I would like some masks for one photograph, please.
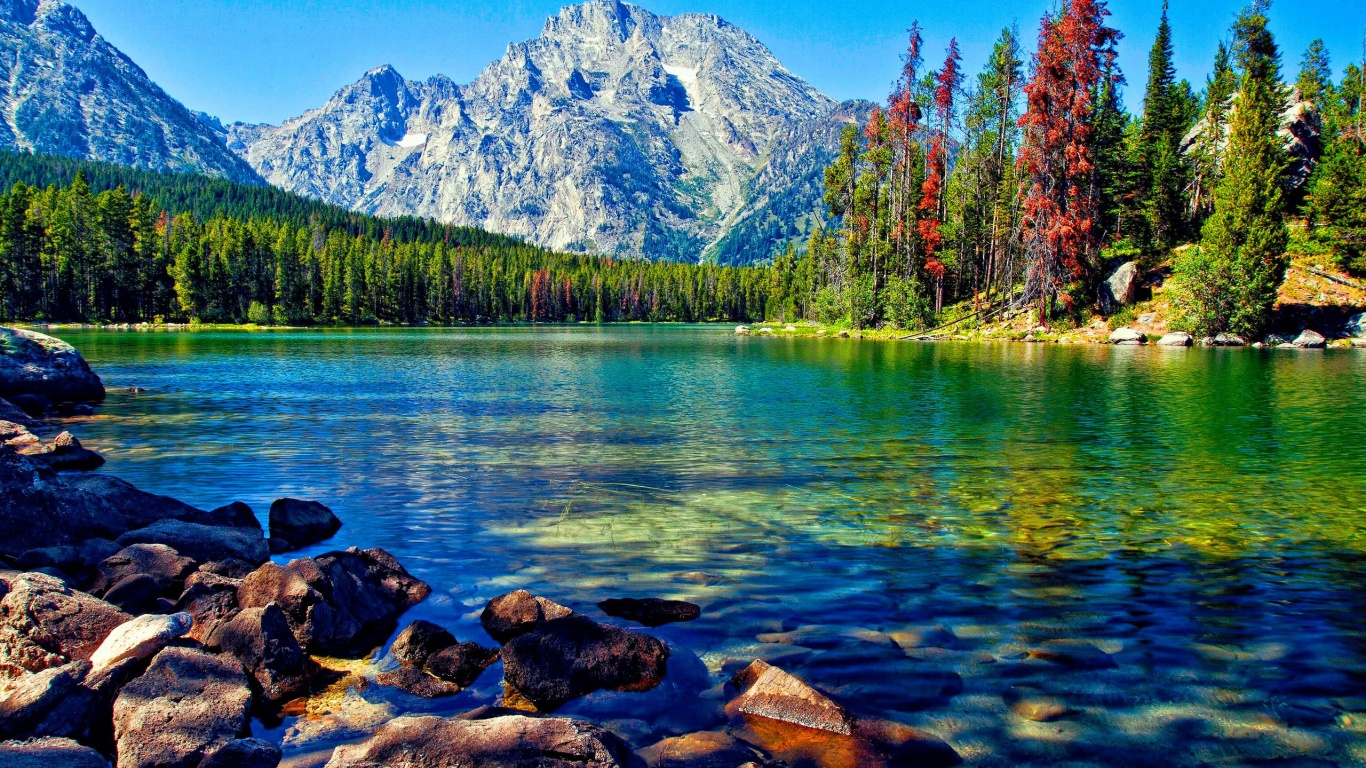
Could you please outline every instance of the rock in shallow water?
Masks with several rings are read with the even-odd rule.
[[[326,768],[466,768],[472,766],[507,768],[624,768],[632,764],[630,752],[615,736],[590,723],[562,718],[534,718],[522,716],[502,716],[479,720],[444,719],[435,717],[401,717],[387,724],[368,740],[358,745],[338,747]]]
[[[757,660],[735,676],[735,683],[743,692],[727,706],[727,713],[733,717],[741,715],[752,715],[845,735],[853,733],[853,718],[847,710],[803,681],[779,668],[762,661]]]
[[[573,611],[546,598],[533,595],[525,590],[519,590],[495,598],[487,604],[480,618],[482,626],[500,645],[531,631],[544,622],[573,615]]]
[[[658,685],[665,675],[669,649],[666,644],[654,637],[600,624],[584,616],[575,615],[543,623],[530,633],[517,638],[505,645],[502,652],[506,681],[541,712],[553,711],[568,701],[596,690],[643,691]]]
[[[362,655],[380,644],[396,624],[399,615],[428,596],[431,590],[427,584],[411,576],[392,555],[380,549],[353,549],[295,560],[284,566],[268,563],[246,577],[238,591],[238,603],[242,608],[263,607],[274,601],[282,609],[300,646],[309,653],[351,656]]]
[[[664,600],[656,598],[635,599],[631,598],[616,598],[602,601],[598,605],[607,615],[625,619],[639,623],[647,627],[656,627],[676,622],[686,622],[696,620],[700,615],[700,607],[694,604],[676,600]]]
[[[64,341],[36,332],[0,326],[0,397],[11,398],[18,395],[34,394],[43,396],[55,401],[102,401],[105,396],[105,389],[100,379],[76,350]]]
[[[760,751],[739,741],[729,734],[715,731],[706,731],[665,739],[643,750],[639,754],[649,768],[735,768],[749,764],[760,766],[770,765]]]
[[[332,537],[343,524],[330,509],[318,502],[285,498],[274,501],[271,506],[269,512],[270,537],[284,540],[296,548],[323,541]]]

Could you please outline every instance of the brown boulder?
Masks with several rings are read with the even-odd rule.
[[[456,644],[456,638],[448,631],[434,623],[423,620],[417,620],[408,625],[399,635],[392,644],[391,651],[396,660],[404,664],[417,667],[423,666],[429,657],[439,651]]]
[[[120,768],[197,768],[205,757],[225,747],[247,733],[251,698],[247,677],[237,660],[227,655],[214,655],[197,650],[182,648],[168,648],[156,656],[145,674],[123,687],[114,704],[113,717],[117,747],[117,763]]]
[[[505,644],[511,640],[527,633],[543,622],[570,616],[573,611],[548,599],[533,595],[523,589],[493,599],[486,606],[480,617],[481,623],[488,634],[501,644]]]
[[[734,682],[743,692],[727,705],[726,711],[730,716],[750,715],[777,720],[810,728],[848,735],[853,733],[854,718],[846,709],[798,678],[761,660],[755,660],[751,665],[737,674]]]
[[[509,642],[502,650],[506,682],[542,712],[553,711],[568,701],[596,690],[643,691],[657,686],[665,676],[669,647],[657,638],[597,623],[584,616],[574,615],[542,623],[531,632]]]
[[[23,671],[37,672],[78,660],[88,660],[112,630],[132,618],[111,604],[70,588],[57,579],[43,574],[5,572],[0,574],[3,596],[0,600],[0,680],[21,675]]]
[[[623,768],[631,764],[630,752],[616,737],[591,723],[563,718],[534,718],[522,716],[503,716],[480,720],[445,719],[434,717],[404,717],[391,721],[364,743],[337,748],[326,768],[464,768],[478,766],[505,768]]]
[[[281,760],[281,749],[275,745],[256,739],[239,739],[224,746],[207,755],[199,765],[199,768],[276,768]]]
[[[318,666],[301,649],[284,614],[276,604],[271,603],[263,608],[244,608],[232,618],[217,625],[204,643],[210,650],[221,650],[237,658],[253,679],[253,688],[269,703],[278,704],[308,693],[311,681],[319,671]]]
[[[392,631],[402,613],[428,596],[431,587],[412,576],[388,553],[379,549],[353,549],[296,560],[284,566],[268,563],[245,578],[238,592],[238,603],[242,608],[261,607],[274,602],[282,609],[301,647],[309,653],[357,656],[372,650]]]
[[[498,658],[498,651],[481,647],[473,643],[461,643],[448,631],[430,622],[419,620],[409,625],[394,642],[391,648],[392,655],[403,666],[399,669],[381,674],[378,679],[381,684],[393,686],[424,698],[436,698],[459,693],[472,684],[479,675]]]
[[[116,585],[130,577],[143,576],[150,578],[155,585],[157,596],[177,594],[183,587],[185,580],[198,567],[193,559],[183,556],[174,548],[161,544],[134,544],[125,547],[106,559],[97,566],[97,576],[91,587],[92,594],[104,595]]]
[[[637,599],[629,598],[616,598],[602,601],[597,605],[608,615],[639,623],[647,627],[656,627],[676,622],[686,622],[696,620],[700,615],[700,607],[689,602],[654,598]]]
[[[219,624],[230,619],[238,613],[237,593],[241,583],[240,579],[227,578],[202,568],[186,580],[185,587],[175,606],[175,611],[188,613],[193,618],[193,625],[188,636],[202,644]]]

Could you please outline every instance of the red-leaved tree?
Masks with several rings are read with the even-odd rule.
[[[1044,16],[1032,78],[1025,88],[1029,109],[1018,121],[1024,132],[1024,143],[1017,163],[1026,181],[1022,210],[1023,238],[1029,260],[1023,302],[1038,303],[1041,323],[1045,322],[1053,306],[1060,305],[1069,312],[1075,302],[1073,291],[1094,291],[1099,228],[1097,224],[1098,206],[1093,191],[1096,171],[1092,120],[1096,87],[1105,71],[1118,72],[1112,66],[1119,33],[1103,24],[1109,13],[1103,0],[1070,0],[1061,16]]]
[[[934,279],[936,288],[935,313],[942,311],[943,279],[947,271],[936,255],[943,241],[940,229],[946,216],[945,186],[948,168],[948,143],[954,117],[955,96],[961,85],[960,53],[955,37],[950,40],[944,65],[936,77],[936,87],[934,97],[934,121],[926,164],[926,177],[922,187],[922,197],[918,208],[924,214],[917,226],[926,258],[925,271]]]

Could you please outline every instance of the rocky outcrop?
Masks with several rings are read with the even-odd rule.
[[[128,531],[145,527],[163,519],[175,519],[196,522],[205,521],[208,513],[168,497],[144,492],[113,476],[104,474],[59,474],[11,450],[0,449],[0,530],[7,532],[0,540],[0,554],[17,557],[29,550],[57,546],[78,544],[87,539],[115,539]]]
[[[0,764],[8,768],[108,768],[108,762],[96,751],[69,739],[44,738],[35,740],[6,742],[0,745]]]
[[[392,631],[402,613],[428,596],[431,587],[412,576],[388,553],[379,549],[362,550],[354,549],[299,559],[284,566],[268,563],[245,578],[238,592],[238,603],[243,608],[261,608],[275,602],[283,611],[300,646],[310,653],[337,655],[358,655],[373,649]]]
[[[315,501],[304,501],[286,498],[273,502],[269,511],[270,538],[286,541],[291,547],[296,548],[323,541],[332,537],[341,526],[341,522],[329,508]]]
[[[186,648],[167,648],[154,658],[146,673],[124,687],[115,701],[113,712],[118,767],[123,768],[197,768],[207,756],[227,746],[247,732],[251,695],[246,674],[234,658]]]
[[[0,4],[0,84],[0,149],[68,156],[170,172],[197,172],[249,183],[260,183],[258,176],[228,149],[208,124],[168,95],[135,64],[98,34],[84,15],[71,5],[53,0],[10,0]]]
[[[36,332],[0,326],[0,397],[12,397],[18,395],[40,395],[54,401],[99,401],[104,399],[105,391],[100,378],[94,373],[81,355],[70,345],[58,339]],[[0,21],[0,39],[3,39],[5,25]],[[0,129],[0,141],[3,141],[3,129]]]
[[[639,599],[629,598],[615,598],[602,601],[597,606],[608,615],[625,619],[650,627],[658,627],[671,623],[692,621],[698,618],[701,612],[699,606],[683,601],[652,598]]]
[[[1366,339],[1366,313],[1361,313],[1350,317],[1344,328],[1344,332],[1346,336],[1359,339]],[[4,415],[3,409],[0,409],[0,419],[7,419],[8,417]]]
[[[26,672],[37,672],[78,660],[88,660],[113,630],[132,618],[111,604],[72,589],[57,579],[42,573],[0,572],[0,580],[4,593],[0,601],[0,679],[17,677]]]
[[[94,673],[99,674],[127,661],[139,661],[153,657],[173,641],[187,634],[192,625],[193,619],[189,614],[179,613],[168,616],[158,615],[145,615],[131,620],[114,629],[90,658]]]
[[[631,764],[629,750],[614,736],[597,726],[581,721],[562,718],[535,718],[512,715],[480,720],[445,719],[434,717],[404,717],[391,721],[363,744],[338,747],[326,768],[411,768],[420,764],[422,768],[464,768],[468,766],[498,766],[502,768],[625,768]]]
[[[665,675],[669,649],[666,644],[654,637],[599,624],[583,616],[574,615],[541,623],[534,630],[507,643],[502,650],[505,678],[508,684],[541,712],[553,711],[572,699],[597,690],[644,691],[658,685]]]
[[[269,559],[269,548],[259,528],[231,528],[205,525],[177,520],[162,520],[147,527],[125,533],[116,540],[119,545],[126,546],[137,544],[164,544],[199,562],[235,559],[257,565],[264,563]]]
[[[518,590],[495,598],[488,603],[481,614],[480,621],[486,632],[500,644],[505,644],[511,640],[531,631],[543,622],[572,615],[572,610],[540,596],[535,596],[524,590]]]

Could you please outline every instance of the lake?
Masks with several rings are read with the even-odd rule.
[[[950,742],[969,765],[1316,765],[1366,763],[1366,352],[996,344],[924,344],[809,338],[738,338],[715,326],[556,327],[162,332],[53,331],[83,351],[111,391],[98,415],[63,423],[110,460],[104,471],[206,508],[242,499],[262,516],[275,497],[317,498],[345,521],[337,537],[302,554],[350,546],[384,547],[435,590],[403,619],[426,618],[488,646],[477,616],[487,599],[523,587],[601,619],[595,603],[608,597],[672,597],[700,603],[702,619],[649,631],[674,647],[667,682],[653,693],[596,693],[561,710],[604,722],[639,748],[668,735],[718,726],[719,684],[750,659],[763,657],[831,692],[853,709],[929,729]],[[428,702],[364,681],[376,666],[366,662],[344,688],[303,715],[256,727],[299,765],[401,713],[457,713],[500,699],[500,666],[459,697]],[[1058,709],[1049,723],[1020,716],[1040,701]]]

